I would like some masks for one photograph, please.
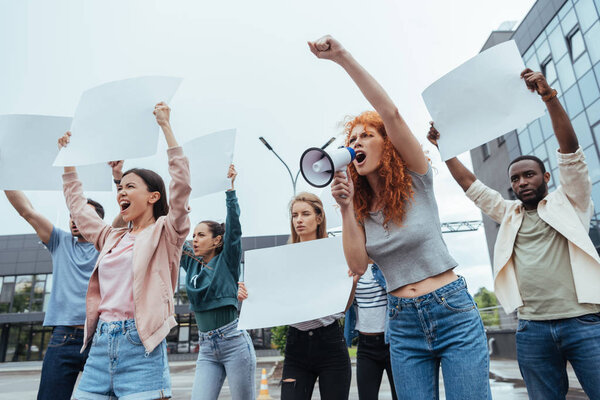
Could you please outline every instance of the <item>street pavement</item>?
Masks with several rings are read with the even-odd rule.
[[[36,398],[38,384],[41,367],[41,362],[23,362],[19,363],[6,363],[0,364],[0,399],[18,399],[27,400]],[[497,400],[527,400],[527,394],[515,360],[492,360],[490,367],[490,381],[493,398]],[[174,361],[170,363],[173,395],[173,399],[190,399],[195,369],[195,361]],[[269,394],[275,400],[280,398],[279,378],[277,365],[281,362],[282,358],[278,356],[257,357],[256,379],[257,395],[260,385],[261,371],[264,367],[269,375]],[[571,368],[569,372],[571,390],[566,398],[570,400],[587,399],[575,377]],[[358,399],[358,393],[356,385],[356,375],[355,360],[353,360],[353,373],[351,390],[349,399],[353,400]],[[390,387],[386,377],[384,377],[380,391],[380,399],[391,399]],[[227,382],[225,380],[219,399],[230,400],[231,396]],[[440,379],[440,398],[444,399],[443,381]],[[319,399],[318,382],[313,395],[313,399]]]

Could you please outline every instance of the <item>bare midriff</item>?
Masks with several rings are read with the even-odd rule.
[[[70,327],[78,329],[83,329],[84,327],[84,325],[74,325]]]
[[[458,277],[454,272],[452,268],[440,274],[430,277],[418,282],[406,285],[394,290],[390,294],[396,297],[409,298],[418,297],[432,292],[458,279]]]

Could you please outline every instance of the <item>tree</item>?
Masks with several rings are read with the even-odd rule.
[[[498,302],[494,292],[490,291],[484,287],[481,287],[475,295],[474,299],[477,305],[480,310],[480,314],[485,327],[494,326],[499,326],[499,314],[497,308],[490,308],[498,306]]]

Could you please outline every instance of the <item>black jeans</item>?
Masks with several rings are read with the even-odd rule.
[[[390,384],[393,400],[397,399],[394,386],[392,370],[390,358],[389,345],[385,343],[384,334],[376,335],[367,335],[359,334],[357,354],[357,380],[359,396],[359,400],[377,400],[384,370],[386,371]]]
[[[66,326],[55,326],[44,357],[37,399],[40,400],[70,400],[79,372],[83,371],[90,347],[89,345],[83,353],[79,353],[83,343],[83,329]]]
[[[319,390],[322,399],[333,400],[347,400],[349,395],[351,376],[351,366],[348,352],[341,328],[337,321],[327,326],[304,332],[290,326],[288,332],[282,376],[281,400],[307,400],[311,399],[316,379],[319,378]]]

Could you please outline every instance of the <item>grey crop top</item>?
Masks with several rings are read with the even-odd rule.
[[[410,171],[414,196],[408,207],[403,223],[399,227],[392,222],[388,223],[387,230],[383,225],[384,216],[382,211],[372,213],[365,219],[364,224],[366,239],[366,249],[369,256],[380,268],[386,280],[388,293],[408,284],[414,283],[439,274],[457,266],[457,262],[450,255],[442,236],[438,210],[433,189],[433,173],[430,165],[428,171],[423,175]]]

